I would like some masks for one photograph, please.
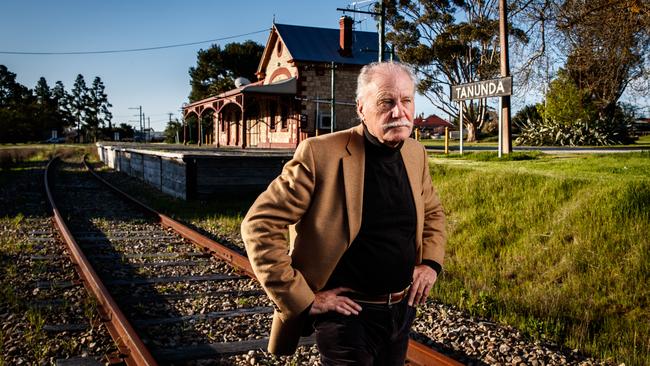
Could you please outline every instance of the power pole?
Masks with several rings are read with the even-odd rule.
[[[379,60],[377,61],[381,62],[384,61],[385,38],[385,12],[386,14],[384,2],[385,1],[381,0],[380,3],[380,13],[379,42],[379,52],[378,56]]]
[[[499,0],[499,19],[500,41],[500,65],[501,77],[506,77],[510,76],[509,63],[508,32],[507,34],[507,11],[506,0]],[[500,99],[500,111],[502,120],[501,143],[503,153],[510,154],[512,150],[511,133],[511,109],[510,96],[502,96]]]
[[[330,117],[330,133],[334,133],[335,115],[335,69],[336,67],[334,62],[332,62],[331,65],[331,94]]]
[[[140,132],[142,132],[143,116],[142,110],[142,106],[138,106],[140,107],[130,107],[127,109],[138,110],[139,112],[139,114],[133,116],[138,116],[139,118],[139,120],[138,120]],[[134,139],[135,141],[135,137],[134,135]],[[131,122],[133,121],[128,121]]]
[[[346,12],[367,14],[379,17],[379,38],[378,61],[384,61],[385,37],[385,6],[383,0],[379,0],[380,10],[379,12],[363,11],[354,9],[344,8],[337,8],[337,11]]]

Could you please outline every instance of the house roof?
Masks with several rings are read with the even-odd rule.
[[[441,118],[434,114],[424,118],[419,117],[414,119],[414,123],[415,127],[419,127],[421,128],[426,127],[430,128],[439,127],[446,127],[455,128],[455,126],[449,122]]]
[[[219,94],[215,98],[222,98],[241,93],[245,94],[249,93],[268,94],[296,94],[297,88],[297,79],[293,76],[292,78],[284,80],[271,84],[263,85],[263,80],[241,86]]]
[[[338,64],[347,64],[364,65],[372,62],[377,61],[378,39],[378,34],[373,32],[353,31],[352,52],[351,57],[343,57],[339,52],[339,43],[340,29],[319,28],[315,27],[280,24],[275,23],[274,26],[277,30],[287,49],[296,61],[320,62],[334,62]]]

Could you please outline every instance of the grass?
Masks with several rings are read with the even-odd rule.
[[[627,147],[643,149],[650,149],[650,135],[646,135],[644,136],[640,136],[633,144],[625,145],[597,146],[593,148],[612,148]],[[498,139],[495,135],[476,142],[464,142],[464,147],[492,147],[497,151],[498,145]],[[444,139],[424,139],[420,141],[424,146],[436,147],[440,149],[444,149]],[[449,146],[455,148],[459,146],[459,140],[449,140]],[[513,148],[517,148],[513,141]]]
[[[646,365],[650,359],[650,241],[647,236],[650,225],[650,153],[641,153],[560,157],[525,154],[509,161],[494,160],[484,153],[447,158],[432,158],[431,173],[447,214],[449,238],[445,271],[433,294],[446,303],[457,305],[473,314],[511,324],[535,337],[550,339],[568,347],[580,349],[601,358],[612,358],[627,365]]]

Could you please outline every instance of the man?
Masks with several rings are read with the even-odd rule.
[[[260,283],[276,306],[269,342],[269,352],[276,354],[292,354],[300,337],[314,330],[323,365],[356,364],[374,364],[403,365],[408,341],[408,333],[415,314],[414,306],[424,302],[442,267],[445,241],[443,210],[431,183],[426,153],[423,147],[409,137],[413,127],[415,78],[408,67],[394,62],[368,64],[360,72],[357,90],[357,111],[362,123],[351,129],[305,140],[298,147],[292,160],[285,165],[282,172],[256,200],[242,223],[242,234],[251,263]],[[289,226],[295,224],[296,234],[290,249],[287,239]]]

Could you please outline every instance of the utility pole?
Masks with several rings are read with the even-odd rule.
[[[140,133],[142,132],[143,116],[142,110],[142,106],[138,106],[140,107],[130,107],[127,109],[138,110],[139,110],[139,114],[133,116],[137,116],[139,117],[138,124],[139,122]],[[133,121],[128,121],[131,122]]]
[[[385,38],[385,8],[384,1],[380,0],[380,16],[379,39],[379,52],[378,56],[379,60],[377,61],[381,62],[384,61]]]
[[[383,0],[379,0],[380,10],[379,12],[363,11],[354,9],[344,8],[337,8],[337,11],[341,11],[344,13],[348,12],[355,13],[360,13],[367,14],[379,17],[379,30],[378,59],[380,62],[384,60],[385,38],[385,6]]]
[[[147,117],[148,126],[148,130],[147,134],[148,138],[148,142],[151,142],[151,130],[150,121],[150,117]]]
[[[509,63],[509,55],[507,25],[507,9],[506,0],[499,0],[499,19],[500,41],[500,65],[501,77],[506,77],[510,76]],[[510,154],[512,150],[511,133],[511,110],[510,95],[500,97],[500,111],[502,124],[501,139],[501,146],[503,153]]]
[[[332,62],[331,65],[331,93],[330,116],[330,133],[334,133],[335,115],[335,69],[336,67],[334,62]]]

